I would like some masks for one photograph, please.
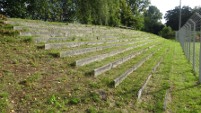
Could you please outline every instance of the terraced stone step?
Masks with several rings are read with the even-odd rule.
[[[100,45],[106,43],[110,44],[108,43],[123,42],[127,42],[132,40],[126,39],[122,40],[114,40],[100,41],[94,41],[80,42],[72,42],[58,43],[53,43],[45,44],[45,48],[46,50],[49,49],[57,49],[66,48],[77,47],[83,45]]]
[[[110,57],[124,52],[137,48],[145,45],[149,43],[144,43],[146,44],[141,44],[136,46],[127,48],[122,50],[118,50],[108,53],[100,55],[94,56],[87,58],[82,59],[75,61],[75,66],[84,66],[85,65],[93,62],[102,60],[108,57]]]
[[[111,63],[105,65],[101,67],[97,68],[93,70],[94,77],[96,77],[101,74],[112,69],[113,68],[117,67],[118,65],[122,64],[127,61],[136,57],[136,56],[141,54],[149,49],[154,47],[155,45],[152,46],[137,52],[130,54],[130,55],[123,58],[121,58]]]
[[[80,41],[85,40],[90,40],[88,41],[92,40],[90,41],[97,40],[101,40],[99,41],[104,40],[111,40],[118,39],[118,37],[106,38],[102,37],[98,36],[100,37],[88,36],[87,38],[79,36],[75,36],[63,37],[52,37],[45,35],[43,36],[42,36],[34,38],[34,42],[37,43],[43,43],[58,42],[63,42],[67,41],[80,40]]]
[[[63,51],[60,52],[60,57],[65,57],[77,55],[84,54],[86,53],[98,51],[110,48],[114,47],[118,47],[127,45],[134,44],[141,42],[144,42],[142,41],[135,41],[137,42],[132,42],[125,44],[113,44],[109,46],[100,46],[89,48],[79,49],[77,50]]]

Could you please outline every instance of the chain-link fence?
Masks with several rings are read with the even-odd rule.
[[[199,75],[199,82],[201,82],[201,12],[196,12],[196,13],[192,15],[189,19],[176,33],[176,38],[180,43],[186,56],[186,57],[188,60],[192,65],[194,72]]]

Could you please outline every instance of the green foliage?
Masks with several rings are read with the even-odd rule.
[[[145,16],[144,21],[144,31],[149,32],[156,34],[158,34],[164,26],[163,25],[160,21],[161,18],[162,20],[162,14],[158,8],[154,6],[149,6],[149,8],[144,14],[144,18]]]
[[[132,11],[134,16],[136,16],[142,13],[145,13],[143,12],[147,10],[145,9],[149,6],[150,2],[149,0],[127,0],[127,2],[131,8],[131,12]]]
[[[70,99],[69,104],[74,105],[76,105],[80,103],[80,99],[75,97],[74,97]]]
[[[91,0],[83,1],[85,0],[80,0],[78,3],[78,17],[81,23],[90,24],[107,25],[115,26],[119,24],[118,14],[117,14],[119,9],[118,2],[118,1],[111,0],[113,1],[101,0],[97,1],[95,0]]]
[[[123,24],[125,26],[132,27],[132,28],[141,30],[144,26],[144,15],[143,17],[142,13],[140,13],[136,10],[138,10],[137,8],[134,12],[134,9],[131,7],[135,5],[133,4],[134,5],[130,4],[129,6],[129,2],[125,1],[126,0],[121,0],[120,3],[121,10],[120,12],[121,24]],[[138,2],[137,0],[136,2]]]
[[[165,18],[167,22],[166,23],[167,26],[169,26],[174,30],[178,30],[179,24],[179,13],[180,7],[176,7],[172,10],[167,11],[167,13],[166,13],[164,18]],[[182,18],[181,22],[181,26],[183,26],[193,13],[192,7],[191,9],[189,6],[183,6],[181,10],[182,13],[181,18]]]
[[[55,95],[52,95],[49,100],[48,102],[51,104],[53,104],[57,101]]]
[[[2,8],[5,10],[0,10],[0,14],[1,13],[10,17],[14,17],[25,18],[27,16],[26,13],[26,9],[25,2],[28,0],[3,0],[2,2],[1,0]]]
[[[172,31],[171,27],[167,26],[169,27],[165,27],[160,31],[159,35],[165,38],[169,39],[174,38],[175,33],[173,32],[175,31]]]
[[[110,0],[108,1],[109,11],[110,14],[109,15],[109,20],[108,25],[112,26],[116,26],[120,25],[120,15],[119,14],[120,4],[119,0]]]
[[[23,36],[21,40],[24,42],[28,43],[29,41],[29,43],[33,41],[33,37],[27,36],[24,37]]]
[[[135,29],[139,29],[143,28],[144,19],[143,14],[146,9],[150,3],[149,2],[148,0],[93,0],[41,0],[20,0],[16,1],[10,0],[4,0],[1,5],[3,10],[0,10],[0,13],[4,14],[10,17],[26,18],[31,19],[35,19],[49,21],[65,21],[69,22],[76,21],[86,24],[105,25],[114,26],[118,26],[122,24],[122,25],[135,28]]]
[[[49,98],[48,103],[50,104],[57,108],[60,108],[64,109],[64,102],[60,100],[60,98],[54,95],[53,95]],[[51,110],[53,110],[52,108]]]
[[[91,99],[95,102],[99,102],[100,101],[100,97],[99,94],[98,94],[95,92],[91,92],[90,95]]]
[[[89,113],[97,113],[97,110],[93,107],[91,107],[87,109],[86,112]]]
[[[8,93],[3,92],[1,93],[0,94],[0,111],[1,113],[5,113],[9,111],[7,111],[8,107],[8,103],[9,105],[8,100]]]
[[[49,18],[51,18],[50,9],[49,10],[50,6],[48,5],[48,1],[46,0],[41,1],[39,0],[29,0],[27,1],[29,5],[27,6],[28,18],[36,19],[40,19],[47,20]]]
[[[76,9],[76,4],[75,6],[76,2],[75,0],[63,0],[62,7],[62,13],[61,17],[63,21],[69,21],[67,22],[75,21],[77,17],[76,16],[76,12],[77,14]]]

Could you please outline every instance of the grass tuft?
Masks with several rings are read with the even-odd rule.
[[[28,36],[24,37],[26,36],[22,37],[22,39],[21,40],[26,43],[30,43],[33,42],[33,37]]]
[[[70,105],[76,105],[80,103],[82,101],[80,99],[76,97],[72,97],[69,102]]]

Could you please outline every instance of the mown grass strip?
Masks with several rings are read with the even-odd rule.
[[[179,113],[185,112],[198,113],[201,111],[200,105],[201,101],[200,102],[201,92],[201,85],[199,84],[198,83],[198,77],[194,75],[193,71],[192,66],[193,65],[189,64],[184,55],[179,44],[175,44],[177,45],[175,49],[176,53],[175,54],[172,71],[170,75],[171,87],[170,94],[171,92],[171,103],[168,104],[168,106],[167,110],[170,110]]]
[[[170,112],[170,108],[169,110],[168,105],[171,101],[171,92],[170,94],[172,86],[172,85],[169,79],[168,84],[169,82],[169,87],[166,91],[165,98],[164,96],[163,110],[166,111],[167,111],[167,108]],[[176,52],[175,54],[176,50],[175,52],[175,47],[174,47],[172,59],[175,59]],[[170,72],[168,73],[172,73],[173,65],[170,67]],[[173,63],[175,60],[172,60]]]
[[[151,54],[146,57],[138,63],[133,66],[133,67],[129,69],[124,73],[114,80],[114,87],[116,88],[126,77],[134,71],[136,70],[142,65],[149,59],[153,56],[154,53],[155,55],[155,52]]]
[[[135,71],[128,76],[115,90],[115,96],[118,96],[114,99],[117,101],[120,101],[120,103],[124,104],[119,107],[125,107],[129,106],[128,109],[129,107],[131,111],[136,111],[136,113],[145,113],[142,111],[138,111],[137,96],[137,94],[139,90],[142,86],[147,77],[148,74],[151,73],[152,70],[154,66],[158,63],[158,59],[160,59],[161,55],[164,54],[164,51],[166,47],[164,43],[162,45],[158,46],[149,52],[148,52],[144,54],[141,56],[145,56],[149,55],[147,53],[155,53],[153,52],[157,51],[152,57],[148,60],[140,67]],[[137,64],[137,62],[137,61],[141,61],[140,60],[145,57],[140,57],[136,59],[133,60],[136,61],[136,63],[129,63],[132,64]],[[158,51],[157,50],[159,48],[161,48],[160,51]],[[128,66],[127,69],[130,67],[132,66]],[[133,103],[137,103],[135,104],[133,106]],[[126,63],[127,65],[129,64],[127,63]],[[124,67],[123,65],[122,69]]]
[[[158,63],[153,67],[152,71],[147,78],[145,82],[138,92],[137,96],[139,97],[137,98],[138,100],[139,101],[141,97],[143,91],[148,83],[152,76],[156,71],[156,70],[160,65],[163,60],[164,56],[164,54],[160,59]],[[167,52],[166,50],[165,54]]]
[[[166,94],[167,89],[169,89],[169,75],[171,71],[171,68],[173,56],[174,53],[173,52],[174,50],[173,49],[175,45],[173,42],[167,42],[168,46],[170,44],[172,45],[166,48],[170,48],[170,52],[169,50],[166,54],[164,50],[164,53],[161,55],[164,55],[164,58],[157,70],[157,72],[153,73],[151,78],[147,84],[147,85],[144,89],[142,96],[140,100],[141,106],[143,110],[143,112],[152,112],[150,111],[157,112],[163,112],[164,110],[164,98]],[[165,53],[165,55],[163,54]]]

